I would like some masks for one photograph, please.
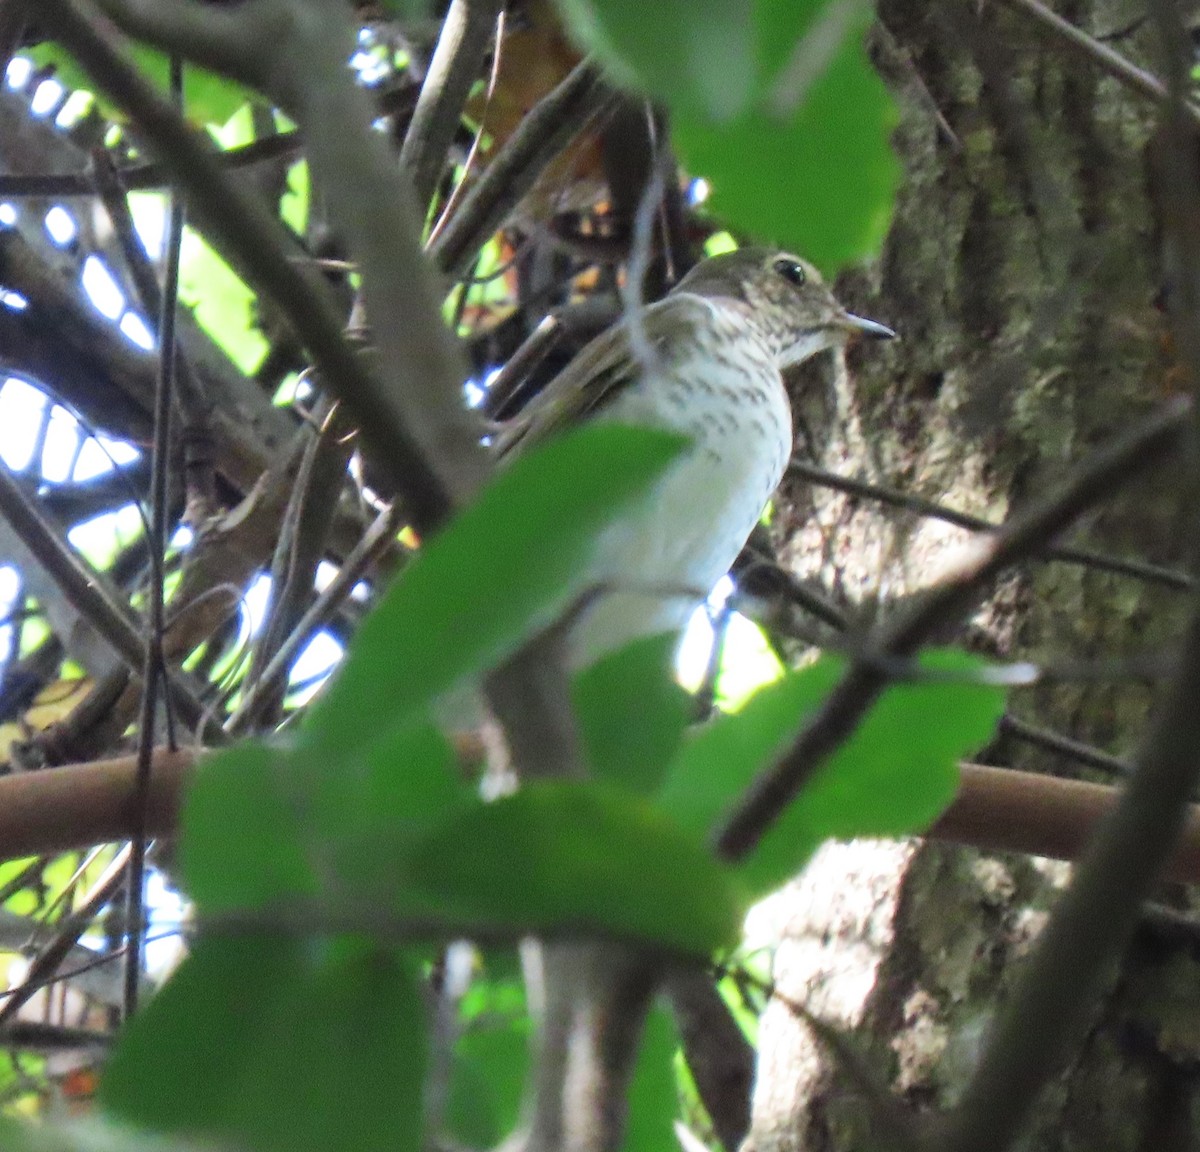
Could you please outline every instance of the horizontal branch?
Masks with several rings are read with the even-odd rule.
[[[932,838],[995,852],[1015,852],[1067,860],[1079,857],[1098,823],[1115,806],[1121,790],[1108,786],[968,763],[960,766],[961,785],[953,804],[927,833]],[[0,862],[128,838],[133,822],[134,757],[129,756],[0,777]],[[147,828],[152,837],[176,833],[183,794],[198,757],[193,748],[174,751],[159,748],[153,759]],[[1200,805],[1191,805],[1182,838],[1165,872],[1166,878],[1185,883],[1200,883]]]

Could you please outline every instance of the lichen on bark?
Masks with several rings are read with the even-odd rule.
[[[901,107],[894,143],[904,169],[893,225],[877,265],[842,276],[838,292],[850,307],[894,325],[902,338],[884,353],[849,357],[848,371],[809,373],[795,387],[801,449],[825,467],[882,481],[996,520],[1054,483],[1071,461],[1151,408],[1171,390],[1172,372],[1145,150],[1156,125],[1154,110],[1002,5],[881,0],[871,53]],[[823,852],[784,900],[775,973],[780,992],[823,1016],[819,992],[840,973],[857,970],[858,1003],[842,999],[831,1013],[879,1077],[916,1109],[952,1105],[970,1074],[989,1020],[1064,882],[1064,866],[921,843],[902,847],[884,861],[876,844]],[[1193,1132],[1191,1012],[1178,988],[1195,989],[1200,973],[1187,945],[1143,926],[1071,1066],[1043,1097],[1027,1147],[1038,1150],[1159,1148],[1154,1134]],[[1076,566],[1036,562],[1014,574],[970,623],[969,642],[998,656],[1041,661],[1111,660],[1169,650],[1187,607],[1177,591]],[[964,533],[793,482],[785,486],[775,523],[781,554],[797,572],[827,581],[851,601],[886,606],[927,581]],[[867,1148],[867,1113],[851,1078],[779,1000],[764,1017],[751,1144],[757,1152]],[[1124,676],[1014,691],[1013,714],[1122,755],[1134,748],[1155,694],[1146,680]],[[1076,536],[1092,548],[1169,565],[1181,561],[1179,492],[1169,469],[1161,469],[1092,515]],[[1153,38],[1133,3],[1080,1],[1058,7],[1064,16],[1153,71]],[[988,750],[993,762],[1073,775],[1077,766],[1006,738]],[[814,900],[811,893],[836,894],[839,908],[853,883],[861,884],[862,916],[847,921]],[[1163,896],[1185,907],[1182,892]]]

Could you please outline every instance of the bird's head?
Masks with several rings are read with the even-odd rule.
[[[702,261],[681,280],[674,290],[737,303],[757,326],[772,349],[781,370],[801,362],[826,349],[842,345],[856,335],[888,340],[896,334],[886,326],[850,313],[839,304],[814,267],[793,254],[761,247],[746,247]]]

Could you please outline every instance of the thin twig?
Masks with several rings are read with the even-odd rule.
[[[60,924],[55,935],[30,963],[24,977],[18,985],[7,990],[4,1001],[0,1006],[0,1030],[9,1024],[24,1005],[50,978],[93,921],[101,909],[112,899],[123,883],[131,849],[127,846],[120,850],[83,900]]]
[[[937,519],[971,531],[996,532],[1002,525],[889,486],[839,475],[794,457],[788,466],[787,475],[854,496],[905,509],[926,517]],[[1131,577],[1185,591],[1193,587],[1192,577],[1187,573],[1137,560],[1111,556],[1088,549],[1066,546],[1050,545],[1032,559],[1055,560]]]
[[[392,545],[394,537],[405,521],[400,508],[397,504],[380,514],[342,564],[336,576],[317,598],[276,652],[260,676],[246,691],[236,712],[226,721],[225,730],[230,736],[242,733],[257,722],[262,708],[281,682],[292,662],[317,629],[330,620],[358,582],[372,566]]]
[[[1001,0],[1031,18],[1079,56],[1096,64],[1128,88],[1163,106],[1170,102],[1170,95],[1167,87],[1157,78],[1135,65],[1113,49],[1062,18],[1038,0]],[[1200,126],[1200,110],[1186,99],[1181,106],[1183,116]]]
[[[1000,720],[1000,731],[1018,740],[1069,759],[1085,766],[1123,778],[1128,777],[1134,770],[1134,764],[1095,747],[1029,723],[1006,713]]]
[[[89,172],[73,173],[0,173],[0,195],[3,199],[93,197],[96,193],[95,177]],[[298,155],[303,145],[302,135],[296,131],[287,131],[224,150],[213,147],[212,152],[215,161],[232,170],[238,170],[271,159]],[[115,173],[120,186],[129,191],[159,189],[170,183],[170,174],[165,166],[155,161],[116,167]]]
[[[86,565],[43,517],[37,505],[4,467],[0,467],[0,515],[7,519],[21,540],[53,577],[68,601],[104,638],[130,670],[141,675],[145,656],[144,644],[131,611],[108,587],[104,577]],[[202,724],[204,706],[190,689],[173,677],[168,681],[172,703],[186,723],[194,729]],[[204,730],[207,739],[223,739],[219,726],[211,725]]]
[[[461,207],[429,249],[435,264],[453,277],[465,271],[477,251],[500,226],[546,168],[585,127],[609,107],[616,98],[589,61],[582,62],[523,118],[521,124],[490,162],[485,174],[464,198]]]
[[[156,733],[159,688],[167,672],[163,647],[164,619],[164,591],[163,568],[167,543],[168,499],[167,483],[171,442],[171,417],[177,355],[176,316],[183,223],[183,206],[180,196],[171,194],[167,239],[166,283],[161,294],[147,262],[132,258],[145,306],[157,302],[159,366],[155,397],[151,464],[149,549],[151,558],[147,603],[145,656],[142,675],[134,798],[134,835],[130,841],[126,902],[123,1016],[127,1021],[136,1013],[142,962],[147,812],[149,799],[151,763]],[[172,101],[182,115],[183,91],[183,65],[178,56],[170,57],[170,87]],[[123,196],[110,197],[114,216],[132,225]],[[127,252],[145,254],[135,237],[127,237]],[[168,747],[175,748],[173,725],[168,724]],[[116,200],[126,207],[124,214],[117,206]]]
[[[296,249],[278,220],[259,199],[247,193],[214,158],[206,139],[184,122],[132,66],[107,28],[91,21],[65,0],[44,0],[38,17],[89,73],[97,87],[129,114],[137,130],[178,180],[187,197],[193,220],[211,241],[275,301],[301,336],[328,383],[346,401],[377,457],[405,496],[415,522],[426,531],[440,525],[452,506],[451,484],[473,491],[478,474],[452,479],[462,453],[425,452],[406,419],[422,393],[440,393],[450,369],[442,352],[450,338],[437,316],[428,272],[418,271],[399,235],[379,251],[359,253],[366,287],[381,276],[404,296],[401,307],[380,307],[381,316],[407,316],[410,323],[383,325],[379,333],[386,342],[379,367],[413,374],[424,381],[415,394],[407,379],[384,386],[345,342],[341,315],[327,284],[313,268],[290,260]],[[380,160],[370,168],[385,185],[372,181],[352,193],[381,210],[402,197],[403,188],[370,125],[367,98],[343,73],[342,35],[330,36],[321,15],[334,10],[325,3],[311,10],[296,10],[293,25],[281,29],[265,16],[263,24],[277,40],[240,39],[235,54],[282,60],[289,72],[322,67],[326,82],[306,84],[310,102],[301,125],[308,139],[311,164],[324,152],[320,167],[327,189],[334,183],[342,190],[363,173],[336,170],[351,138]],[[154,5],[164,19],[193,11],[234,33],[261,32],[256,16],[280,5],[258,3],[224,11],[197,4]],[[452,398],[444,395],[421,418],[428,423],[447,411]],[[398,355],[386,343],[389,339],[401,342]],[[391,249],[399,244],[404,253],[401,259]]]
[[[271,571],[272,588],[271,609],[261,628],[242,688],[255,684],[278,652],[281,644],[301,617],[306,603],[311,596],[316,570],[322,556],[339,499],[345,487],[346,471],[355,441],[339,407],[332,408],[306,448],[284,518]],[[273,710],[282,703],[285,685],[282,677],[271,687],[268,707]]]

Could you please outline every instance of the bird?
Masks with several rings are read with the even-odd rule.
[[[645,425],[684,434],[690,445],[644,498],[604,531],[594,544],[581,588],[595,590],[571,624],[566,651],[567,668],[576,673],[638,638],[682,630],[692,612],[732,566],[782,478],[793,447],[792,415],[783,372],[859,336],[880,340],[894,338],[892,328],[849,312],[838,302],[813,265],[791,253],[761,246],[747,246],[700,261],[664,298],[629,315],[587,344],[537,396],[500,429],[493,442],[501,463],[588,419]]]

